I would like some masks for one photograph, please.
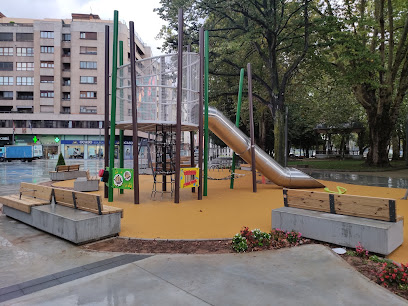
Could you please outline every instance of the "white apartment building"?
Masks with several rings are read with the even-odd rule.
[[[110,25],[110,61],[109,70],[111,74],[113,30],[113,21],[101,20],[98,15],[88,14],[72,14],[72,19],[26,19],[6,17],[0,13],[0,147],[9,144],[19,144],[43,144],[44,158],[56,158],[61,151],[65,158],[88,158],[101,157],[104,153],[104,99],[105,25]],[[124,51],[124,63],[130,63],[129,45],[129,30],[125,24],[119,23],[119,41],[123,41]],[[136,36],[136,59],[151,57],[151,49]],[[125,146],[127,140],[129,145],[124,149],[130,152],[125,158],[131,158],[130,136],[125,136]],[[125,114],[131,115],[131,103],[123,105]]]

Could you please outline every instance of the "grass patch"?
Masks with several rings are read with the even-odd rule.
[[[398,170],[407,168],[405,161],[391,161],[391,167],[371,167],[366,165],[364,161],[360,160],[341,160],[329,159],[325,160],[313,159],[304,159],[302,160],[298,160],[288,161],[288,166],[303,166],[308,165],[309,168],[316,169],[326,170],[349,171],[354,171],[352,172],[362,171],[373,172]]]

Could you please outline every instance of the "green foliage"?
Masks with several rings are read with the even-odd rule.
[[[347,250],[346,253],[346,255],[351,256],[357,256],[357,253],[355,251],[351,250]]]
[[[388,263],[392,264],[393,262],[392,260],[385,258],[378,257],[377,255],[373,255],[369,257],[370,260],[377,263]]]
[[[245,252],[248,250],[248,246],[246,238],[241,235],[239,233],[235,235],[232,240],[232,247],[234,251],[239,252]]]
[[[382,264],[382,269],[378,276],[379,283],[385,287],[394,286],[404,290],[408,287],[408,267],[403,264],[399,265],[392,263],[387,262]]]
[[[64,158],[61,152],[58,157],[57,166],[62,165],[66,165],[65,162]]]

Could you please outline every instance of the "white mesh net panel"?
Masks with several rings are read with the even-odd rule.
[[[177,65],[178,61],[177,54],[169,54],[136,61],[136,83],[137,87],[136,96],[139,129],[149,131],[153,131],[155,124],[165,124],[172,125],[176,124],[177,92]],[[182,125],[185,129],[197,129],[199,120],[199,55],[195,53],[183,53],[182,103]],[[117,106],[116,121],[118,124],[122,122],[131,122],[132,118],[131,88],[130,71],[130,64],[126,64],[118,68],[117,99]]]

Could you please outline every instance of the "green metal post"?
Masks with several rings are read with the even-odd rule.
[[[209,32],[205,30],[204,47],[205,48],[204,53],[205,58],[204,65],[204,100],[205,108],[204,117],[205,115],[204,124],[204,163],[203,194],[205,196],[207,196],[207,187],[208,173],[209,143],[209,139],[208,116],[208,106],[209,100],[208,102],[209,76],[208,78],[209,72]]]
[[[120,168],[124,168],[124,130],[120,130],[119,151],[119,166]],[[124,109],[123,100],[124,96],[123,89],[120,89],[120,120],[123,121],[124,119],[124,113],[123,115]],[[119,41],[119,65],[122,66],[123,64],[123,41]],[[120,72],[120,87],[123,87],[124,82],[123,81],[123,69],[121,69]],[[120,194],[124,194],[124,190],[120,189]]]
[[[236,127],[240,128],[239,127],[240,116],[242,97],[243,86],[244,76],[244,69],[242,68],[240,72],[239,88],[238,97],[238,101],[236,117]],[[230,185],[230,189],[233,189],[234,187],[235,166],[236,157],[236,154],[234,151],[233,155],[231,171],[231,178]]]
[[[114,12],[114,20],[113,39],[113,43],[112,74],[112,82],[111,89],[112,87],[111,96],[111,111],[110,134],[110,149],[109,158],[110,156],[109,165],[109,174],[108,202],[113,202],[113,174],[112,176],[114,165],[114,156],[115,138],[116,116],[116,100],[117,78],[117,64],[118,42],[118,12],[116,9]]]

